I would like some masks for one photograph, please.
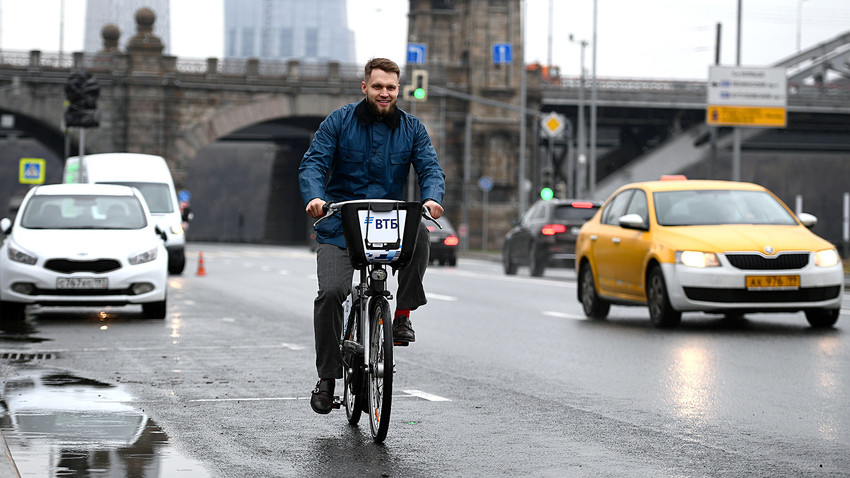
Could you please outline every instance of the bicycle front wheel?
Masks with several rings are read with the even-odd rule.
[[[368,368],[368,401],[371,432],[373,440],[377,443],[383,442],[386,437],[389,425],[392,395],[393,358],[392,322],[388,300],[382,297],[376,297],[371,301],[369,310],[370,342],[370,350]]]
[[[361,342],[361,335],[360,327],[361,321],[359,301],[355,301],[350,312],[343,335],[342,345],[343,361],[343,382],[344,386],[343,401],[348,422],[352,425],[358,425],[364,400],[362,399],[363,381],[363,361],[362,352],[358,355],[353,345]]]

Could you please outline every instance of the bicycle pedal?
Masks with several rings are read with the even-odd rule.
[[[393,342],[394,346],[402,346],[404,347],[409,346],[409,342]]]

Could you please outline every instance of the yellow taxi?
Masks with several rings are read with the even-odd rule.
[[[687,180],[681,176],[668,179],[628,184],[618,189],[579,231],[576,248],[577,295],[587,317],[605,319],[612,304],[648,306],[652,323],[658,327],[675,327],[680,323],[682,311],[694,311],[739,316],[746,313],[803,311],[810,325],[817,328],[832,327],[839,317],[844,277],[843,268],[836,247],[808,230],[818,221],[811,213],[796,215],[770,191],[757,184],[727,181]]]

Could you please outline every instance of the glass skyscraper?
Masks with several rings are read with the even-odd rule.
[[[303,61],[338,61],[342,63],[355,63],[354,33],[348,28],[346,0],[224,0],[225,58],[232,59],[255,58],[277,60],[297,59]]]
[[[96,53],[102,49],[101,29],[107,24],[111,23],[117,25],[120,30],[119,47],[124,50],[127,43],[136,33],[135,13],[142,7],[150,8],[155,14],[154,33],[164,44],[164,54],[169,54],[170,46],[170,0],[87,0],[86,7],[84,41],[84,52],[89,53]]]

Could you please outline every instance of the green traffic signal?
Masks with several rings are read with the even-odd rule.
[[[413,95],[415,99],[420,100],[424,99],[425,97],[425,90],[422,88],[416,88],[414,91]]]
[[[540,194],[541,199],[548,201],[554,198],[554,190],[548,187],[545,187],[541,189]]]

